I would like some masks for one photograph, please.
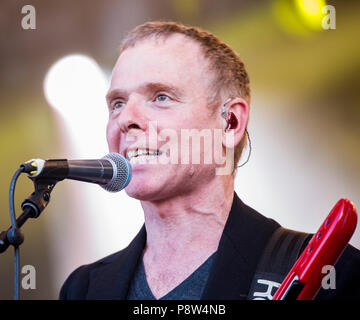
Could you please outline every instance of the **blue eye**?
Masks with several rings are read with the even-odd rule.
[[[113,104],[113,108],[112,109],[114,110],[122,108],[124,105],[125,107],[125,103],[120,101],[118,101]]]
[[[170,99],[169,97],[163,94],[159,94],[161,95],[156,96],[156,101],[160,102],[164,102],[168,100],[169,99]]]

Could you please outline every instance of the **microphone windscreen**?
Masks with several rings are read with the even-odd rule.
[[[113,178],[105,185],[100,185],[101,187],[110,192],[118,192],[127,186],[131,179],[132,173],[131,166],[129,162],[125,157],[118,153],[110,153],[103,157],[103,159],[107,159],[112,163],[113,167]]]

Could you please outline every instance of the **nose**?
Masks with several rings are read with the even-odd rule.
[[[110,117],[107,126],[107,140],[110,152],[122,152],[122,150],[125,146],[127,140],[132,141],[134,137],[138,135],[147,130],[147,124],[145,112],[144,103],[141,98],[131,97],[116,116],[117,117]]]
[[[122,133],[126,134],[130,131],[139,131],[137,130],[146,131],[147,122],[145,118],[144,106],[144,102],[139,98],[134,98],[129,99],[126,104],[121,111],[117,118],[119,128]]]

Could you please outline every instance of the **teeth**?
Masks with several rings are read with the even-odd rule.
[[[131,161],[132,160],[136,159],[139,160],[135,162],[139,162],[140,160],[145,161],[146,161],[146,159],[151,159],[155,158],[159,155],[161,155],[161,152],[156,150],[141,149],[138,149],[134,150],[128,150],[126,156],[127,159]],[[140,159],[140,158],[144,158],[144,159]],[[134,160],[133,163],[135,163]]]
[[[147,153],[147,151],[143,149],[139,149],[137,152],[138,157],[139,156],[144,154],[145,156]]]
[[[128,160],[129,160],[136,155],[137,155],[137,154],[136,150],[128,150],[126,156]]]
[[[133,157],[130,159],[130,164],[141,163],[146,163],[148,160],[155,159],[158,157],[155,155],[139,155],[141,156]]]

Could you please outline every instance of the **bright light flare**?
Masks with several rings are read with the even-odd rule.
[[[299,35],[307,35],[311,34],[311,31],[318,31],[322,30],[322,21],[324,17],[324,13],[322,11],[323,7],[327,5],[326,0],[274,0],[272,5],[273,13],[277,22],[285,31]]]
[[[311,29],[314,30],[321,30],[322,28],[322,24],[321,24],[323,17],[322,8],[327,5],[325,0],[296,0],[296,6],[300,16],[305,24]]]
[[[98,107],[97,102],[104,103],[104,95],[107,89],[107,79],[94,59],[83,55],[77,54],[73,54],[64,57],[55,63],[50,69],[45,77],[44,86],[45,95],[50,105],[59,111],[65,116],[74,116],[74,113],[78,114],[82,114],[87,111],[91,112],[91,109]]]
[[[108,79],[95,60],[87,56],[78,54],[73,54],[64,57],[57,61],[49,70],[44,81],[44,90],[45,96],[49,104],[62,115],[65,121],[66,128],[66,132],[73,146],[73,157],[86,156],[94,156],[94,151],[97,154],[107,152],[107,148],[105,136],[105,132],[107,120],[107,110],[105,97],[108,87]]]

